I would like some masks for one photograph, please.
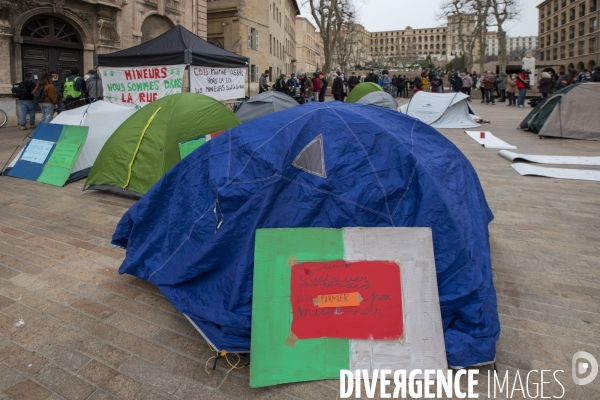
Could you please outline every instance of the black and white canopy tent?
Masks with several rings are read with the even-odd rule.
[[[151,66],[184,64],[197,66],[231,68],[249,68],[249,58],[228,51],[212,44],[199,37],[180,25],[176,25],[172,29],[157,37],[139,45],[113,53],[96,55],[96,65],[107,67],[130,67]],[[248,80],[251,74],[248,73]]]

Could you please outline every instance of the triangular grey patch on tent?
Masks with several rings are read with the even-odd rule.
[[[306,146],[304,148],[293,161],[292,165],[306,172],[323,178],[327,178],[324,159],[323,136],[321,133]]]

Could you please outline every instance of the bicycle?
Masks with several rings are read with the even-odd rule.
[[[6,123],[8,119],[7,115],[1,108],[0,111],[0,128],[4,126]]]

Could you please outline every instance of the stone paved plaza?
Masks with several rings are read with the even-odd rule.
[[[248,368],[232,371],[222,358],[210,375],[204,371],[207,361],[213,354],[199,334],[169,303],[154,286],[131,276],[116,273],[125,253],[108,244],[117,222],[134,201],[111,194],[94,192],[81,193],[83,180],[61,188],[3,176],[0,180],[0,393],[7,399],[295,399],[339,399],[339,381],[301,383],[254,390],[248,387]],[[600,359],[600,183],[519,176],[495,150],[486,150],[459,130],[443,130],[443,134],[459,147],[476,168],[495,218],[489,229],[502,332],[497,348],[498,372],[511,371],[511,382],[516,371],[563,370],[557,376],[567,392],[563,399],[600,399],[600,377],[588,386],[576,386],[571,378],[571,360],[575,351],[586,351]],[[493,121],[486,129],[518,148],[520,153],[600,156],[600,142],[537,138],[534,134],[515,129],[531,108],[519,109],[502,104],[487,106],[475,100],[473,105],[483,118]],[[3,165],[26,132],[0,128],[0,159]],[[488,366],[480,369],[480,393],[486,393]],[[555,383],[546,387],[545,396],[561,396],[561,387]],[[523,398],[520,391],[513,398]]]

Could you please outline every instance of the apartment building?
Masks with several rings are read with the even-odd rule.
[[[447,60],[447,28],[443,27],[414,29],[408,25],[404,30],[387,31],[370,33],[368,61],[380,64],[384,64],[411,63],[419,59],[424,59],[430,55],[433,61]]]
[[[559,72],[563,72],[573,68],[580,70],[586,68],[591,70],[599,64],[599,53],[598,44],[599,40],[598,21],[600,15],[598,7],[598,0],[546,0],[537,6],[539,13],[539,57],[538,66],[555,68]]]
[[[296,0],[213,0],[207,2],[207,31],[208,41],[231,51],[249,58],[251,65],[250,72],[251,90],[257,90],[259,77],[266,70],[270,70],[270,77],[273,82],[282,73],[290,75],[295,73],[297,69],[296,44],[296,17],[301,14]]]
[[[311,22],[306,17],[296,16],[296,54],[298,58],[297,67],[297,72],[311,72],[319,70],[323,67],[324,62],[323,47],[323,41],[319,33]]]
[[[526,50],[534,51],[538,50],[538,36],[519,36],[515,37],[506,37],[506,48],[507,54],[518,51],[528,51]],[[488,32],[486,35],[486,55],[493,56],[498,56],[500,47],[497,36],[497,32]]]

